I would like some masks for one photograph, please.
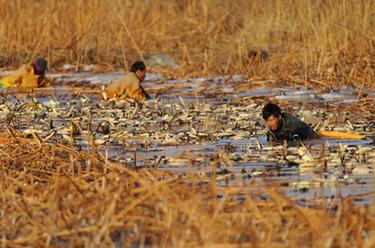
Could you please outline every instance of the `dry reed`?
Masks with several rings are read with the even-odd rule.
[[[375,245],[374,226],[375,205],[363,206],[354,205],[352,198],[328,200],[318,206],[303,207],[288,199],[271,184],[261,188],[251,181],[242,186],[217,187],[215,179],[205,183],[195,174],[178,175],[150,168],[133,168],[129,165],[107,160],[106,155],[93,149],[83,151],[58,143],[46,144],[34,137],[34,142],[2,136],[7,143],[0,148],[0,244],[4,247],[44,246],[59,247],[91,246],[111,247],[152,245],[166,247],[252,246],[267,247],[295,247],[304,246],[327,247],[371,247]],[[243,73],[254,79],[270,79],[291,81],[307,86],[314,85],[328,87],[337,83],[349,83],[362,89],[374,86],[374,17],[375,2],[370,0],[314,1],[259,1],[221,1],[217,0],[167,1],[122,1],[118,0],[50,1],[0,0],[0,66],[17,66],[39,56],[45,56],[51,63],[51,68],[58,68],[63,62],[79,65],[94,63],[113,69],[126,66],[132,61],[155,53],[167,53],[177,58],[179,66],[171,72],[183,76],[224,73]],[[270,57],[262,59],[262,51],[266,51]]]
[[[197,176],[190,174],[177,176],[167,171],[160,171],[150,168],[136,169],[124,164],[107,160],[106,155],[92,150],[88,152],[75,150],[62,144],[48,144],[37,142],[22,142],[14,140],[1,149],[0,163],[1,167],[0,208],[0,242],[3,247],[22,247],[26,246],[41,247],[74,247],[79,246],[122,247],[151,245],[161,247],[293,247],[309,246],[318,247],[373,247],[375,240],[374,206],[356,206],[350,198],[324,202],[318,206],[304,207],[297,204],[286,197],[272,185],[261,189],[252,181],[243,186],[217,187],[213,177],[211,182],[202,182]]]
[[[46,56],[52,64],[51,68],[56,68],[63,63],[73,63],[77,65],[96,63],[113,69],[129,65],[131,61],[153,54],[165,53],[174,56],[178,61],[179,67],[173,70],[174,75],[195,75],[225,73],[243,73],[257,79],[277,79],[290,81],[308,86],[313,85],[321,87],[338,83],[349,83],[361,88],[373,87],[374,78],[374,42],[375,2],[371,0],[313,1],[283,1],[279,0],[267,1],[255,0],[223,1],[217,0],[167,1],[97,0],[77,1],[73,0],[61,1],[51,1],[43,0],[30,2],[25,0],[10,1],[0,0],[0,62],[2,66],[18,65],[29,61],[37,56]],[[262,62],[266,54],[261,51],[267,52],[268,58]]]

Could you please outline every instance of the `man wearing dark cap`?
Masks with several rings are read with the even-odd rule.
[[[109,99],[117,97],[120,98],[124,98],[128,97],[137,100],[144,100],[151,99],[147,93],[143,88],[141,84],[145,77],[146,73],[146,68],[145,64],[141,61],[137,61],[130,67],[130,72],[120,79],[113,81],[109,86],[104,89],[103,95],[105,99]]]
[[[50,81],[45,77],[45,72],[48,68],[48,62],[43,58],[38,58],[32,63],[24,65],[13,74],[6,77],[0,80],[0,88],[7,87],[15,87],[30,88],[45,87],[50,85]]]

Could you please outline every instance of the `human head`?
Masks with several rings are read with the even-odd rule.
[[[146,74],[146,68],[145,64],[141,61],[136,61],[131,67],[130,71],[136,74],[137,78],[141,81],[145,78]]]
[[[267,124],[271,131],[274,131],[278,129],[280,125],[281,117],[281,111],[277,104],[269,103],[262,108],[262,115]]]
[[[47,70],[47,66],[48,64],[46,60],[44,58],[40,57],[38,58],[37,58],[33,64],[34,66],[34,73],[38,75],[44,75],[45,71]]]

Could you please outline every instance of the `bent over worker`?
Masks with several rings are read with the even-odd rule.
[[[266,122],[269,129],[267,136],[268,141],[275,141],[286,140],[288,141],[301,139],[318,138],[319,136],[309,125],[299,119],[295,116],[289,113],[282,113],[280,108],[275,104],[269,103],[263,108],[262,113],[263,117]]]
[[[146,68],[145,64],[141,61],[137,61],[132,65],[129,73],[122,78],[118,80],[116,80],[107,87],[104,92],[104,98],[112,98],[117,97],[124,98],[128,97],[132,98],[136,100],[145,100],[150,99],[149,95],[146,92],[142,87],[141,84],[145,77],[146,73]]]
[[[0,80],[0,88],[7,87],[15,87],[30,88],[45,87],[50,85],[50,81],[45,77],[45,72],[47,69],[47,61],[43,58],[38,58],[32,63],[24,65],[12,74]]]

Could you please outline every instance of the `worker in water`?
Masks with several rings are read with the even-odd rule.
[[[285,140],[289,141],[296,140],[300,140],[312,138],[318,138],[319,136],[310,126],[293,115],[288,113],[282,113],[278,105],[272,103],[268,103],[262,110],[262,114],[265,121],[269,129],[267,136],[268,141],[278,141]]]
[[[12,74],[0,80],[0,88],[7,87],[15,87],[30,88],[45,87],[50,85],[50,81],[45,77],[45,73],[47,69],[47,61],[43,58],[38,58],[32,63],[24,65]]]
[[[132,98],[136,100],[145,100],[150,99],[149,95],[146,92],[142,87],[141,84],[145,77],[146,73],[146,68],[145,64],[141,61],[136,61],[131,67],[130,72],[120,79],[113,81],[109,86],[105,88],[103,95],[104,99],[110,98],[109,99],[117,97],[122,98],[122,99],[127,97]]]

